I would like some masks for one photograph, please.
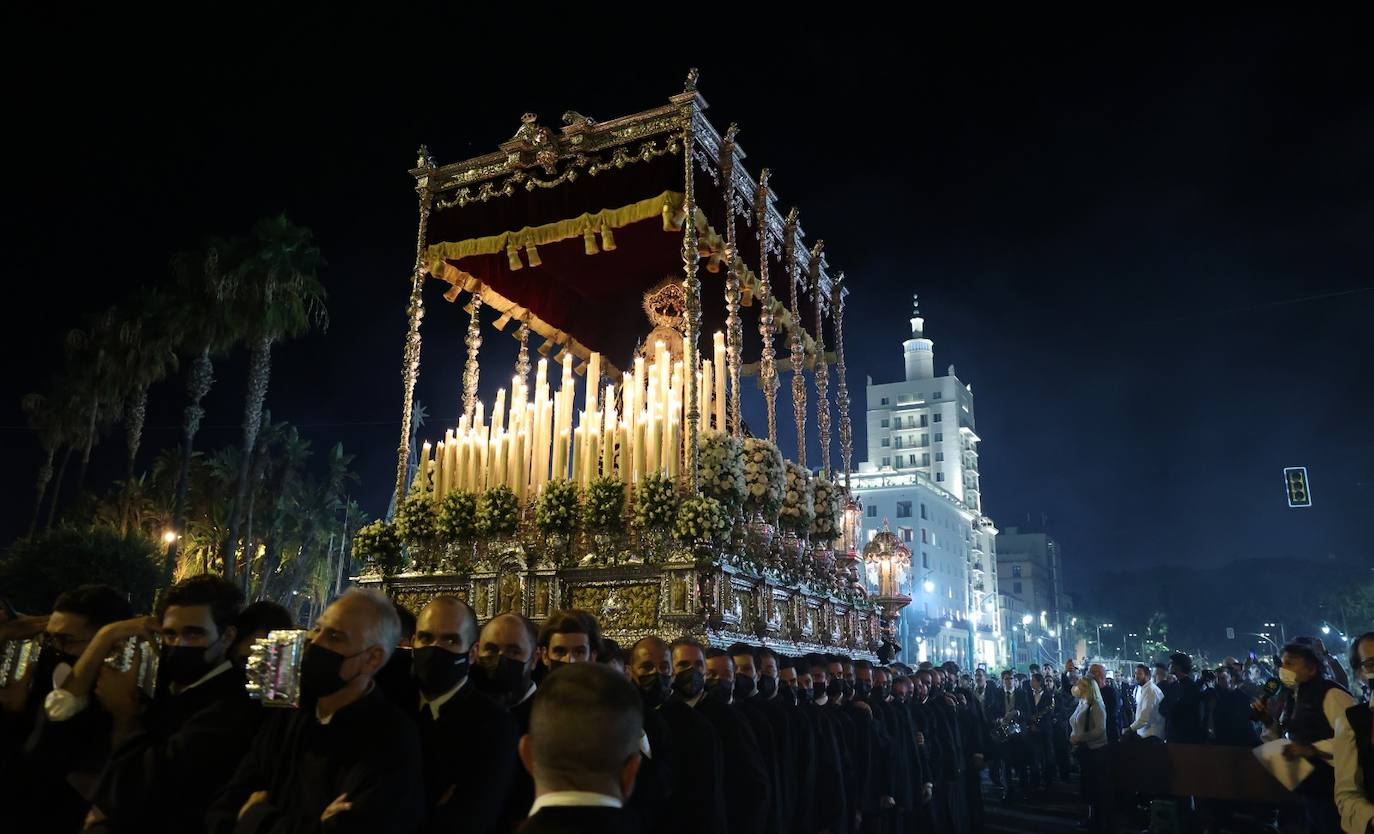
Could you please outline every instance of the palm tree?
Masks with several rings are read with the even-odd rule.
[[[240,520],[248,498],[251,462],[269,384],[272,346],[277,342],[303,334],[313,323],[327,328],[327,316],[324,305],[325,291],[315,275],[324,262],[308,228],[296,226],[284,215],[259,221],[254,228],[246,255],[233,275],[234,305],[240,309],[248,326],[245,336],[251,354],[243,421],[243,453],[237,488],[227,522],[228,532],[221,549],[227,578],[235,579]]]
[[[216,238],[206,246],[203,252],[178,254],[172,263],[176,280],[168,318],[169,336],[179,353],[188,360],[186,389],[188,402],[184,412],[182,450],[173,501],[173,530],[179,536],[169,546],[163,577],[164,586],[171,583],[181,539],[187,532],[187,497],[191,479],[191,465],[195,456],[194,441],[205,413],[201,403],[213,384],[213,358],[222,354],[238,340],[241,328],[230,305],[222,303],[226,276],[234,270],[236,254],[234,243]]]
[[[120,329],[118,347],[114,360],[119,378],[129,386],[124,411],[124,421],[128,454],[125,485],[135,484],[136,459],[141,444],[146,415],[148,392],[151,385],[163,379],[178,364],[175,347],[165,323],[172,312],[170,301],[165,295],[156,291],[141,293],[135,305],[136,314],[125,320]],[[120,526],[127,533],[127,521]]]
[[[78,484],[78,491],[84,488],[91,455],[101,423],[109,421],[119,413],[124,385],[115,362],[124,322],[116,308],[110,308],[92,319],[90,330],[72,329],[66,337],[68,357],[68,378],[74,381],[81,412],[86,421],[85,435]]]
[[[73,428],[70,418],[71,412],[64,408],[65,397],[59,390],[45,394],[31,393],[22,398],[22,406],[30,427],[34,431],[43,454],[36,481],[36,491],[32,514],[27,534],[31,538],[36,531],[41,512],[42,501],[53,478],[55,456],[59,449],[70,442]]]

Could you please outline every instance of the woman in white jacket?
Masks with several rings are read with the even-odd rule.
[[[1114,816],[1114,785],[1111,766],[1111,753],[1107,742],[1105,705],[1096,681],[1089,676],[1079,680],[1072,691],[1079,701],[1070,721],[1071,732],[1070,741],[1077,752],[1081,775],[1090,807],[1088,830],[1091,834],[1110,834],[1115,831]]]

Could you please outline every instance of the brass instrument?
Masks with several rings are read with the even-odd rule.
[[[25,640],[7,640],[0,643],[0,687],[4,687],[24,677],[30,666],[36,662],[41,651],[41,640],[36,637]]]
[[[1022,734],[1025,731],[1020,722],[1014,719],[1004,717],[996,720],[992,729],[992,734],[995,740],[999,742],[1006,742]]]
[[[269,707],[296,708],[300,703],[300,667],[307,643],[307,632],[299,629],[272,630],[267,637],[254,640],[246,666],[247,688],[248,695]]]

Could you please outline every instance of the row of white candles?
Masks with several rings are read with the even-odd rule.
[[[440,501],[451,491],[479,492],[502,485],[510,488],[522,504],[533,499],[550,480],[570,479],[583,489],[597,477],[617,477],[629,487],[653,472],[678,477],[683,454],[686,393],[682,361],[673,361],[663,342],[656,342],[653,362],[637,356],[633,371],[622,374],[621,409],[617,410],[614,384],[608,384],[601,398],[601,356],[591,353],[584,385],[584,408],[577,412],[578,426],[573,426],[576,390],[571,353],[564,353],[560,388],[552,392],[548,378],[548,359],[538,361],[533,398],[519,376],[512,379],[509,414],[506,409],[506,389],[499,389],[489,423],[479,400],[470,419],[466,416],[435,445],[427,441],[422,445],[419,471],[430,477],[417,479],[419,490]],[[714,360],[703,359],[694,381],[698,387],[701,429],[726,429],[725,386],[726,352],[723,333],[714,335]]]

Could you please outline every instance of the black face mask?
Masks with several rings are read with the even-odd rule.
[[[205,658],[207,647],[201,647],[164,645],[160,651],[159,670],[166,680],[179,686],[186,686],[202,678],[215,664]]]
[[[340,675],[341,667],[346,661],[358,656],[363,652],[350,656],[346,656],[311,642],[306,650],[301,663],[301,695],[308,700],[316,700],[336,693],[349,684],[351,680],[344,680]]]
[[[756,690],[756,683],[754,679],[746,676],[737,676],[734,682],[734,694],[735,698],[747,698],[753,695]]]
[[[832,701],[844,694],[844,687],[842,682],[838,680],[831,680],[825,688],[825,693]]]
[[[733,684],[726,684],[717,679],[705,681],[705,689],[708,697],[722,704],[729,704],[731,700],[733,691]]]
[[[812,684],[811,691],[813,699],[818,700],[827,694],[828,691],[827,684],[817,681]]]
[[[859,698],[866,698],[873,690],[871,683],[863,681],[857,681],[853,686],[853,694]]]
[[[853,698],[854,690],[854,685],[847,680],[840,680],[841,694],[847,699]]]
[[[701,693],[704,687],[704,676],[701,670],[692,668],[680,671],[674,677],[672,683],[672,691],[674,696],[681,700],[691,700]]]
[[[651,709],[660,706],[671,694],[673,680],[672,676],[666,673],[653,672],[639,676],[637,682],[642,697],[646,706]]]
[[[469,653],[455,653],[438,646],[427,646],[414,649],[412,653],[411,674],[418,684],[422,694],[429,698],[437,696],[449,691],[464,681],[469,675]]]
[[[759,696],[765,699],[771,699],[777,692],[777,679],[769,675],[761,675],[756,682],[756,686]]]
[[[888,695],[888,687],[885,685],[876,685],[872,687],[872,692],[873,696],[881,700],[885,700]]]
[[[478,691],[499,701],[510,702],[520,697],[528,687],[525,681],[525,665],[519,661],[503,655],[486,655],[478,658],[477,665],[472,670],[473,681]]]

